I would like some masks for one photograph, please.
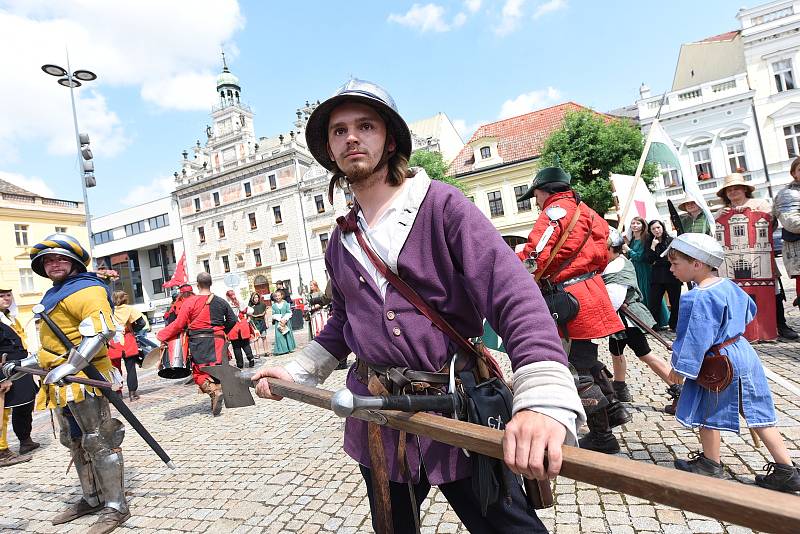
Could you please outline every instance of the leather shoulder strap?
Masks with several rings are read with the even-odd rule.
[[[354,230],[359,245],[379,272],[413,305],[438,328],[469,354],[479,360],[484,358],[469,341],[463,337],[443,318],[420,297],[410,286],[390,269],[365,240],[360,229],[356,226]]]
[[[546,271],[554,259],[570,233],[574,228],[580,216],[580,203],[577,203],[575,212],[566,229],[562,232],[558,241],[550,253],[550,256],[540,272],[535,275],[535,280],[538,282]]]

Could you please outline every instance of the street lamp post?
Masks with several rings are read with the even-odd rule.
[[[93,246],[93,237],[91,225],[91,218],[87,192],[87,180],[91,180],[90,187],[94,185],[92,154],[89,145],[88,135],[84,134],[84,140],[79,132],[74,94],[74,88],[82,86],[82,82],[92,81],[97,78],[96,74],[87,70],[81,70],[71,71],[68,53],[67,54],[67,69],[51,64],[46,64],[41,67],[44,72],[50,75],[59,77],[58,83],[70,89],[71,106],[74,128],[79,160],[79,170],[82,189],[87,230],[89,235],[89,248],[91,253]],[[91,254],[93,266],[95,262],[94,254]]]

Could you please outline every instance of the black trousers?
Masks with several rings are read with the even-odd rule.
[[[248,339],[233,339],[231,342],[236,362],[237,368],[243,368],[244,363],[242,351],[246,353],[248,361],[250,362],[254,361],[251,345]]]
[[[657,283],[653,282],[650,286],[649,301],[648,306],[651,313],[658,323],[661,311],[661,305],[664,293],[668,295],[670,307],[669,327],[675,331],[678,319],[680,295],[681,295],[681,283]]]
[[[130,392],[136,391],[138,387],[137,361],[137,357],[124,357],[123,359],[125,364],[127,385]]]
[[[481,507],[472,490],[472,479],[468,478],[437,486],[469,532],[473,534],[487,534],[492,533],[503,534],[544,533],[548,532],[534,510],[528,504],[519,484],[511,483],[510,498],[501,497],[497,502],[489,506],[486,517],[481,516]],[[390,498],[392,510],[392,519],[395,534],[415,533],[414,513],[407,483],[390,482]],[[419,482],[413,486],[417,511],[432,487],[423,467]],[[373,525],[375,531],[375,508],[370,469],[360,464],[361,473],[366,483]]]
[[[18,440],[23,441],[30,439],[32,428],[32,415],[34,408],[34,402],[33,402],[19,406],[13,407],[11,416],[12,428]]]

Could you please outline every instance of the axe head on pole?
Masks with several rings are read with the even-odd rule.
[[[249,390],[254,385],[251,379],[253,372],[244,372],[226,363],[220,365],[206,366],[201,370],[216,379],[221,383],[226,409],[250,406],[254,405],[255,402]]]

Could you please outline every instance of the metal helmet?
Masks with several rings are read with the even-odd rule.
[[[674,249],[683,253],[690,257],[708,265],[713,268],[717,268],[724,262],[724,250],[721,244],[714,238],[706,234],[696,233],[684,233],[672,240],[667,248],[661,255],[663,257],[667,256],[670,249]]]
[[[410,129],[398,112],[394,101],[387,91],[378,85],[371,82],[353,78],[343,85],[329,98],[317,106],[307,121],[305,132],[306,142],[311,153],[320,165],[333,172],[337,172],[337,165],[330,157],[327,149],[328,145],[328,134],[327,130],[330,114],[337,106],[344,102],[355,102],[364,104],[376,109],[386,122],[387,132],[393,135],[396,145],[396,152],[411,158],[412,145]]]
[[[624,244],[624,239],[620,232],[616,228],[610,227],[609,232],[608,245],[611,247],[618,247]]]
[[[48,236],[40,242],[31,247],[29,253],[32,270],[37,274],[43,277],[47,277],[43,264],[44,256],[51,254],[56,254],[70,258],[81,272],[86,272],[88,266],[91,258],[89,253],[76,238],[64,233],[56,233]]]

